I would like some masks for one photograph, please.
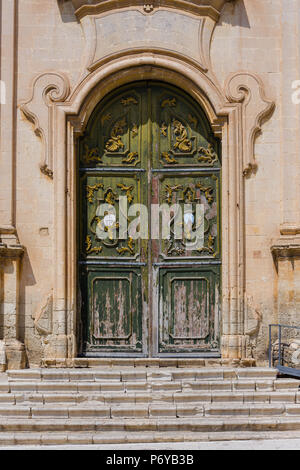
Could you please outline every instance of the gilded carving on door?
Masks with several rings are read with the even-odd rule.
[[[79,139],[79,221],[79,271],[82,306],[82,353],[88,355],[158,356],[163,355],[219,355],[219,344],[221,244],[220,197],[221,175],[220,144],[213,135],[207,119],[200,107],[189,97],[174,87],[154,82],[140,82],[124,88],[103,100],[93,112],[84,135]],[[169,208],[170,220],[169,235],[166,239],[162,235],[162,221],[154,222],[152,210],[154,206]],[[201,243],[196,246],[190,243],[196,227],[200,227]],[[178,226],[182,228],[182,238],[176,237]]]

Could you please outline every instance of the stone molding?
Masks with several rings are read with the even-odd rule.
[[[122,0],[122,3],[118,0],[88,0],[72,0],[76,15],[79,20],[90,14],[97,15],[112,10],[128,8],[139,8],[142,13],[151,14],[159,8],[167,8],[174,9],[200,16],[208,16],[217,21],[218,21],[221,11],[225,3],[236,1],[234,0],[155,0],[150,1],[142,0]]]
[[[297,224],[291,224],[285,223],[280,225],[280,231],[281,235],[288,236],[293,236],[300,235],[300,226]]]

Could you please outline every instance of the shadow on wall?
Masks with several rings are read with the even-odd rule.
[[[21,265],[20,282],[20,290],[19,294],[20,298],[19,311],[19,330],[20,340],[24,342],[25,337],[26,317],[25,319],[26,307],[26,287],[36,285],[36,280],[33,272],[31,263],[26,248],[25,249]]]
[[[233,26],[238,26],[246,28],[250,28],[249,20],[246,8],[243,0],[236,0],[225,4],[219,21],[219,25],[225,24],[229,24]]]
[[[62,20],[65,23],[74,22],[78,21],[75,15],[75,10],[71,0],[58,0],[57,4],[58,4],[59,9]]]

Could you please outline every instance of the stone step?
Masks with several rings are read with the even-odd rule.
[[[68,390],[73,391],[77,390],[104,391],[145,391],[150,390],[181,391],[204,391],[208,392],[219,391],[261,391],[300,390],[300,381],[292,379],[272,380],[254,379],[252,380],[244,379],[238,380],[219,380],[209,381],[189,380],[163,381],[163,380],[123,382],[109,381],[70,381],[38,381],[34,380],[30,381],[24,381],[10,380],[4,383],[0,384],[0,393],[6,393],[11,390],[21,389],[30,391],[31,390]]]
[[[201,393],[208,395],[219,393],[238,395],[242,393],[250,392],[255,393],[262,392],[295,393],[300,392],[299,387],[299,380],[285,380],[255,380],[211,381],[185,381],[121,382],[110,381],[94,382],[76,381],[69,382],[51,381],[9,381],[5,383],[0,383],[0,403],[2,394],[26,394],[30,393],[53,394],[91,393],[95,394],[116,393],[189,393]]]
[[[100,404],[149,404],[153,403],[184,404],[219,403],[280,403],[295,404],[300,403],[300,392],[289,391],[257,392],[238,392],[234,393],[230,392],[196,392],[188,393],[184,392],[178,393],[163,393],[159,392],[137,393],[120,393],[116,392],[106,393],[98,393],[86,391],[78,393],[56,393],[52,391],[52,393],[33,393],[29,392],[19,393],[7,393],[0,394],[0,407],[5,405],[42,404],[75,404],[89,403]]]
[[[219,417],[180,418],[165,418],[159,419],[147,418],[126,419],[114,418],[116,419],[94,418],[83,419],[73,418],[66,419],[52,418],[21,418],[17,418],[0,417],[0,439],[2,433],[26,432],[43,433],[57,432],[61,433],[70,432],[74,433],[79,432],[97,432],[108,433],[112,432],[125,433],[140,433],[142,440],[144,433],[189,432],[199,433],[220,432],[252,432],[256,431],[260,432],[275,431],[295,431],[300,432],[300,417],[264,417],[260,418],[254,417],[237,417]]]
[[[172,360],[163,367],[157,367],[152,363],[131,367],[124,360],[122,367],[108,366],[89,368],[35,369],[9,372],[0,375],[0,445],[47,445],[146,442],[178,442],[208,440],[214,435],[215,440],[233,439],[234,434],[239,439],[243,435],[270,433],[300,434],[300,381],[296,379],[278,378],[276,370],[267,368],[193,367],[188,360],[181,368],[177,359],[176,368]]]
[[[300,439],[300,431],[269,431],[265,432],[253,431],[201,432],[145,432],[141,433],[113,432],[108,433],[99,431],[97,432],[52,432],[14,432],[8,433],[4,432],[0,432],[0,447],[17,446],[67,446],[85,445],[134,444],[143,443],[147,444],[168,443],[201,442],[235,441],[250,440],[271,440],[294,439]]]
[[[134,368],[146,367],[157,368],[164,368],[168,367],[179,368],[192,368],[229,367],[235,367],[248,368],[255,367],[256,363],[255,359],[225,359],[213,358],[209,359],[199,358],[183,358],[179,359],[173,358],[109,358],[76,358],[74,359],[62,359],[44,360],[42,366],[45,368],[98,368],[121,368],[125,367]]]
[[[122,418],[130,418],[134,419],[149,418],[188,418],[195,419],[201,417],[205,417],[209,418],[220,417],[224,418],[229,416],[242,418],[247,417],[291,416],[300,418],[300,404],[289,405],[281,404],[241,404],[223,403],[218,405],[214,404],[206,404],[202,405],[196,404],[172,404],[128,405],[87,405],[67,406],[59,405],[53,406],[48,405],[40,406],[0,406],[0,420],[5,417],[8,418],[32,419],[39,418],[59,419],[86,418],[103,418],[107,419]]]
[[[61,369],[51,370],[43,369],[13,370],[7,371],[7,376],[9,380],[25,381],[61,381],[65,382],[90,381],[94,382],[111,381],[121,382],[146,381],[178,381],[189,380],[196,381],[205,380],[234,380],[245,379],[252,380],[257,379],[268,380],[274,380],[277,375],[276,369],[266,368],[251,368],[243,369],[221,368],[187,369],[173,368],[155,369],[145,368],[121,368],[113,370],[108,368],[85,370],[75,369]]]

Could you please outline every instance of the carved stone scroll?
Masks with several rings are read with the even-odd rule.
[[[42,173],[51,178],[53,177],[53,165],[54,131],[54,118],[53,114],[54,104],[58,102],[64,102],[68,96],[70,91],[70,87],[67,77],[61,73],[51,72],[47,72],[35,78],[33,82],[31,99],[20,104],[20,109],[24,114],[34,125],[34,132],[42,139],[44,146],[44,157],[40,167]]]
[[[266,98],[262,81],[257,75],[245,72],[238,72],[229,76],[225,85],[225,93],[229,102],[234,103],[241,103],[242,107],[242,115],[241,119],[242,129],[242,137],[243,173],[245,177],[249,176],[256,171],[257,167],[254,154],[254,147],[255,139],[261,131],[261,126],[263,119],[269,116],[274,111],[275,104]]]

